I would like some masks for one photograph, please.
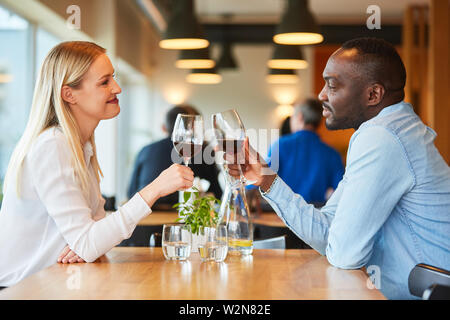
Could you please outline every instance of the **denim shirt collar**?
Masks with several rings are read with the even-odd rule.
[[[361,124],[357,131],[358,131],[368,125],[372,122],[381,117],[383,117],[387,115],[402,109],[410,112],[413,110],[411,105],[410,104],[403,101],[402,100],[401,102],[388,106],[382,109],[378,114],[378,115],[366,121]]]

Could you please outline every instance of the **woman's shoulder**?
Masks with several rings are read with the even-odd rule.
[[[64,134],[61,129],[62,128],[56,127],[50,127],[41,132],[34,142],[30,150],[30,153],[40,152],[44,152],[49,148],[56,148],[60,149],[68,147],[68,145]]]

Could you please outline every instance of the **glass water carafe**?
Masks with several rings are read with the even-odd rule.
[[[228,253],[246,255],[252,254],[253,248],[253,228],[250,216],[249,208],[247,202],[245,194],[245,186],[242,184],[235,185],[228,183],[222,198],[219,216],[219,221],[227,226],[228,238]]]

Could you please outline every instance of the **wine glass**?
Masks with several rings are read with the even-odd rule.
[[[218,144],[218,151],[222,151],[229,155],[233,155],[236,162],[238,164],[243,164],[245,159],[244,148],[244,144],[246,136],[245,128],[239,115],[235,109],[231,109],[220,113],[212,114],[212,125],[214,130],[214,134]],[[240,175],[240,182],[244,185],[247,181],[242,172],[241,166],[239,165]],[[225,167],[227,170],[227,163],[225,160]]]
[[[198,115],[178,114],[176,119],[175,124],[172,135],[172,140],[175,149],[180,156],[183,160],[185,166],[188,166],[190,159],[202,150],[203,141],[204,137],[203,128],[203,120],[202,116]]]

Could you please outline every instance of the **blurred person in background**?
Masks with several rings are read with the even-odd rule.
[[[287,135],[292,133],[290,125],[291,116],[288,116],[288,117],[284,119],[280,127],[280,135],[283,136]]]
[[[293,133],[283,136],[272,145],[268,153],[268,163],[276,170],[278,174],[294,192],[300,194],[308,203],[312,203],[318,206],[324,204],[343,177],[344,169],[341,157],[338,152],[320,140],[320,138],[316,132],[321,122],[322,116],[322,105],[320,101],[313,99],[307,99],[307,100],[295,106],[294,113],[290,118],[290,128]]]
[[[137,155],[128,190],[128,197],[130,197],[138,190],[157,177],[161,171],[166,169],[173,164],[172,157],[176,153],[172,154],[173,144],[171,137],[175,124],[176,119],[178,114],[182,114],[199,115],[199,112],[193,107],[189,105],[176,105],[167,112],[162,129],[168,136],[163,139],[145,146]],[[220,199],[222,195],[222,190],[219,184],[218,179],[219,170],[215,164],[207,164],[202,161],[202,164],[190,163],[189,166],[193,171],[195,176],[210,182],[208,192],[214,193],[215,197]],[[178,195],[175,193],[159,199],[155,204],[156,207],[163,209],[170,209],[174,204],[178,202]]]

